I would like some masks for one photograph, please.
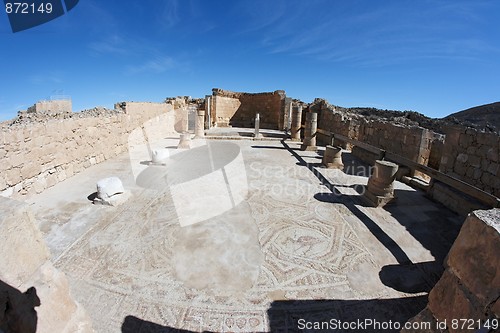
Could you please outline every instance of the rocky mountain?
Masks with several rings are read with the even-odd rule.
[[[471,124],[480,127],[488,128],[499,133],[500,129],[500,102],[496,102],[488,104],[470,108],[459,112],[454,113],[444,118],[446,120],[453,122],[458,122],[467,125]]]
[[[500,133],[500,102],[474,107],[469,109],[451,114],[443,118],[431,118],[414,111],[407,111],[385,110],[375,108],[363,107],[355,107],[347,108],[339,106],[330,105],[326,100],[321,99],[317,99],[310,105],[314,109],[315,105],[323,103],[331,108],[350,116],[361,116],[367,119],[380,119],[403,125],[413,125],[426,128],[438,133],[444,134],[446,126],[453,125],[460,125],[474,128],[481,131]]]

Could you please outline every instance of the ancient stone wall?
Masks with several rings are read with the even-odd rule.
[[[428,305],[421,313],[410,321],[415,322],[431,322],[433,327],[425,332],[442,332],[446,329],[452,333],[478,331],[478,319],[483,323],[488,319],[495,319],[498,325],[500,318],[500,209],[473,211],[467,218],[447,257],[445,264],[446,269],[441,278],[430,292]],[[406,330],[405,332],[420,332],[423,330]],[[446,323],[445,327],[438,327],[439,323]],[[463,320],[467,320],[465,327]],[[487,332],[491,330],[483,330]]]
[[[28,108],[27,112],[36,113],[58,114],[59,113],[72,113],[72,103],[71,99],[65,99],[63,100],[57,100],[39,101],[34,105]]]
[[[31,332],[48,333],[88,333],[93,332],[90,319],[83,308],[75,302],[70,293],[68,281],[64,274],[55,268],[49,259],[50,253],[35,222],[33,215],[26,204],[10,199],[0,197],[0,254],[0,266],[7,269],[0,270],[0,331],[11,332]]]
[[[318,127],[324,130],[343,135],[354,139],[358,139],[358,135],[359,123],[341,114],[328,109],[324,109],[319,112],[318,117]],[[330,142],[326,142],[327,138],[322,138],[318,141],[323,144],[330,144]],[[343,142],[337,141],[333,144],[346,147]]]
[[[320,109],[314,111],[319,113],[318,128],[349,137],[399,155],[421,164],[427,165],[431,154],[432,142],[436,140],[435,133],[426,129],[415,126],[405,126],[384,121],[378,120],[367,120],[361,117],[357,118],[349,118],[329,107],[326,103],[322,103]],[[373,161],[370,159],[366,161],[372,164],[376,158],[374,155]],[[358,157],[366,159],[368,155],[366,154]]]
[[[421,164],[427,165],[429,159],[433,137],[430,131],[420,127],[408,127],[392,124],[388,122],[378,121],[368,121],[362,120],[360,126],[359,132],[357,140],[373,145],[377,147],[404,157]]]
[[[211,112],[212,124],[221,127],[229,126],[240,127],[253,127],[256,113],[260,113],[260,128],[282,129],[284,125],[285,101],[285,92],[279,90],[274,92],[258,93],[244,93],[227,91],[219,89],[213,89]]]
[[[158,122],[152,122],[165,131],[169,131],[175,133],[174,128],[175,113],[171,104],[159,103],[125,103],[124,107],[126,112],[107,113],[96,117],[75,117],[59,120],[51,120],[41,123],[18,124],[14,126],[6,126],[1,129],[0,136],[0,195],[15,198],[41,192],[92,165],[102,162],[127,150],[128,144],[128,135],[136,128],[142,126],[147,120],[158,118]]]
[[[443,151],[443,156],[441,162],[440,171],[451,175],[498,197],[500,197],[500,136],[494,133],[483,133],[471,128],[455,126],[447,128]]]

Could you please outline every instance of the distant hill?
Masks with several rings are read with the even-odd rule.
[[[474,127],[479,127],[488,128],[495,131],[500,131],[500,102],[493,103],[470,108],[462,111],[451,114],[442,119],[453,122],[459,122],[465,125],[474,125]]]
[[[429,129],[437,133],[444,134],[448,125],[460,125],[474,128],[481,131],[490,132],[496,132],[500,134],[500,102],[474,107],[469,109],[451,114],[443,118],[431,118],[417,112],[408,110],[406,111],[386,110],[369,107],[343,107],[330,104],[327,100],[320,98],[316,98],[311,104],[307,104],[310,110],[319,110],[326,107],[351,117],[361,117],[368,120],[382,120],[389,121],[396,124],[418,126]]]

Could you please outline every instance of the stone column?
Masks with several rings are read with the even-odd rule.
[[[293,104],[290,100],[286,120],[286,129],[287,131],[291,129],[292,116],[293,110]]]
[[[177,149],[190,149],[191,141],[190,133],[186,132],[185,132],[180,135],[180,141],[177,147]]]
[[[259,131],[260,131],[260,115],[261,114],[257,113],[255,119],[255,130],[254,137],[257,138],[261,138],[262,136]]]
[[[292,142],[293,141],[300,141],[300,131],[301,125],[302,109],[302,105],[298,105],[298,107],[292,111],[291,135]]]
[[[344,165],[342,161],[342,150],[340,147],[336,147],[328,145],[325,150],[322,161],[322,164],[326,166],[328,168],[338,169],[343,170]]]
[[[310,112],[306,114],[305,134],[303,143],[301,147],[301,150],[312,151],[317,151],[316,142],[317,122],[318,114],[314,112]]]
[[[212,127],[211,124],[211,108],[212,96],[210,95],[206,95],[205,100],[206,121],[206,128],[209,129]]]
[[[180,132],[183,133],[188,131],[189,129],[189,109],[187,106],[183,106],[180,110],[180,119],[181,117],[180,126]]]
[[[205,135],[204,130],[204,125],[205,111],[203,110],[198,110],[197,112],[197,116],[195,124],[195,135],[194,139],[200,139],[204,138]]]
[[[365,189],[364,196],[374,207],[381,207],[391,202],[394,198],[394,187],[393,183],[398,169],[398,165],[388,161],[376,160],[373,172],[368,181],[367,187]]]

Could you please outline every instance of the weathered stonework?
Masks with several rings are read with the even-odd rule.
[[[191,147],[191,135],[188,133],[183,133],[180,135],[180,139],[177,149],[190,149]]]
[[[441,162],[440,171],[444,172],[494,195],[500,198],[500,136],[494,133],[483,133],[473,129],[457,126],[447,127]]]
[[[7,302],[10,297],[10,306],[16,308],[8,310],[12,313],[1,313],[0,316],[9,321],[11,326],[23,328],[20,332],[30,332],[33,320],[33,306],[37,306],[36,310],[38,318],[35,322],[36,332],[46,333],[88,333],[93,332],[90,320],[82,307],[74,301],[70,293],[68,282],[65,275],[54,267],[49,258],[50,254],[40,232],[36,226],[33,215],[24,203],[0,197],[0,253],[0,267],[9,267],[0,271],[0,294],[7,290]],[[22,297],[16,289],[25,290],[33,286],[37,290],[29,292],[33,297],[38,297],[38,301],[30,301],[30,298]],[[0,297],[0,309],[5,308],[1,302],[2,297]],[[5,327],[0,319],[0,329]],[[8,285],[3,287],[1,280]],[[16,313],[13,319],[12,311]],[[28,323],[23,319],[29,318]]]
[[[413,322],[426,321],[430,318],[435,322],[448,322],[446,329],[451,333],[470,332],[467,327],[463,328],[461,324],[456,327],[452,327],[453,320],[466,319],[473,323],[473,330],[478,330],[477,320],[483,322],[488,319],[500,320],[500,309],[499,305],[500,293],[500,209],[493,209],[489,210],[475,211],[468,216],[459,234],[448,255],[445,263],[446,269],[440,280],[429,293],[429,302],[426,309],[416,317],[412,319]],[[430,332],[441,332],[434,325]],[[418,331],[406,330],[405,333]]]
[[[40,101],[36,103],[32,106],[27,109],[27,113],[42,113],[56,115],[54,114],[68,113],[72,113],[72,103],[71,99],[63,99],[59,100],[52,100]]]
[[[303,142],[301,146],[301,150],[312,151],[317,150],[316,141],[317,143],[317,135],[318,121],[317,123],[318,115],[316,112],[310,112],[306,114],[306,121],[304,133],[304,138]]]
[[[105,113],[99,116],[77,117],[62,119],[54,119],[43,122],[22,124],[17,124],[13,126],[2,126],[0,134],[0,152],[3,156],[0,160],[0,195],[6,197],[19,198],[40,192],[68,178],[92,165],[97,164],[127,151],[129,135],[134,129],[142,127],[145,132],[149,135],[148,140],[154,140],[161,137],[176,135],[180,133],[176,128],[187,129],[187,117],[183,108],[186,103],[182,100],[175,100],[168,103],[149,103],[129,102],[117,103],[118,112],[110,113]]]
[[[368,120],[363,117],[350,118],[336,111],[334,107],[330,105],[323,100],[318,100],[315,106],[319,115],[318,122],[318,128],[348,137],[374,146],[399,155],[421,164],[427,165],[431,154],[432,143],[440,137],[434,133],[426,129],[415,126],[406,126],[385,121],[379,120]],[[368,152],[363,152],[358,149],[354,153],[358,157],[367,163],[372,164],[380,157]],[[350,145],[340,141],[335,141],[332,145],[338,145],[345,148]],[[331,144],[330,138],[321,137],[321,142],[327,144]]]
[[[284,125],[285,101],[285,92],[280,90],[274,92],[258,93],[249,93],[233,92],[215,88],[211,99],[210,114],[212,125],[220,127],[234,126],[235,127],[245,127],[249,128],[254,127],[254,120],[256,113],[260,113],[261,119],[261,128],[278,129],[283,129]]]
[[[294,141],[300,141],[300,133],[302,117],[302,112],[303,108],[301,104],[298,105],[298,106],[292,109],[292,113],[291,132],[291,139]]]
[[[328,168],[338,169],[342,170],[344,167],[344,165],[342,161],[342,150],[340,147],[326,146],[322,160],[322,164]]]
[[[205,137],[204,127],[205,121],[205,111],[203,110],[198,110],[197,113],[196,121],[195,126],[195,139],[201,139]]]
[[[375,207],[382,207],[395,199],[394,194],[394,187],[393,183],[395,179],[398,168],[398,165],[394,163],[386,161],[376,160],[373,172],[368,181],[364,194],[364,198]]]

